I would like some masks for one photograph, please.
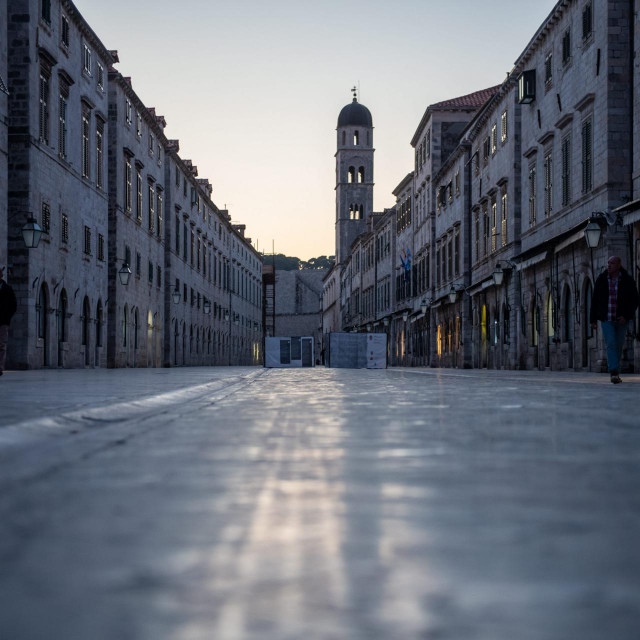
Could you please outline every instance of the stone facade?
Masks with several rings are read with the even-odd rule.
[[[8,4],[9,90],[9,277],[18,298],[18,310],[12,323],[9,350],[9,366],[25,367],[56,366],[106,365],[107,236],[108,199],[106,142],[108,134],[107,69],[115,60],[70,2],[41,3],[36,0],[10,0]],[[38,250],[27,250],[21,240],[20,229],[30,214],[38,221],[44,232]]]
[[[212,200],[212,186],[189,160],[180,159],[178,142],[165,138],[166,121],[136,95],[130,79],[122,76],[113,66],[119,62],[117,52],[107,50],[70,0],[9,0],[0,46],[9,41],[6,70],[0,62],[0,76],[8,78],[9,98],[0,92],[0,117],[8,104],[8,213],[1,218],[8,221],[8,278],[18,296],[18,311],[11,327],[9,365],[16,368],[102,366],[158,366],[260,363],[262,356],[261,279],[262,259],[244,233],[244,225],[232,225],[228,212],[218,209]],[[28,216],[34,216],[45,232],[37,249],[26,250],[19,233]],[[120,272],[130,269],[132,275],[124,285]],[[0,149],[3,143],[4,118],[0,127]]]
[[[365,317],[340,323],[343,329],[385,331],[389,336],[391,364],[499,368],[532,368],[604,370],[606,364],[602,338],[590,330],[588,316],[595,277],[605,266],[608,255],[617,254],[639,278],[640,234],[638,112],[640,89],[632,53],[638,49],[638,19],[631,3],[620,0],[560,0],[541,25],[501,85],[427,107],[411,142],[416,157],[412,181],[403,180],[396,189],[392,229],[393,308],[378,326]],[[356,280],[352,269],[372,230],[366,228],[350,243],[353,253],[340,262],[342,290],[340,298],[343,309],[365,284]],[[638,333],[639,315],[630,329],[623,368],[639,367]],[[604,230],[599,246],[592,253],[585,244],[584,228],[593,214]],[[407,278],[400,277],[409,254],[411,263]],[[376,287],[375,309],[383,295]]]
[[[322,305],[323,280],[327,272],[326,268],[319,270],[283,271],[276,271],[275,306],[276,313],[275,322],[275,336],[310,336],[314,337],[315,353],[315,361],[321,358],[322,333],[322,319],[321,315]]]
[[[8,245],[7,231],[8,227],[8,148],[8,90],[7,86],[8,78],[7,40],[3,36],[0,40],[0,265],[6,266]],[[0,8],[0,34],[7,34],[7,5],[3,2]]]

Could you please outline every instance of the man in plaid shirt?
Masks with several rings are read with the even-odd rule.
[[[620,375],[620,362],[627,332],[627,322],[631,320],[638,305],[638,294],[634,281],[621,266],[621,259],[617,256],[613,256],[608,259],[607,271],[599,276],[596,281],[590,314],[591,328],[596,329],[598,319],[600,321],[606,346],[608,367],[612,383],[616,384],[621,382]]]

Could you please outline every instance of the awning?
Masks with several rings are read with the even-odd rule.
[[[623,224],[626,225],[632,224],[640,221],[640,209],[632,212],[625,214],[623,218]]]
[[[583,228],[570,235],[570,236],[555,246],[555,253],[558,253],[567,247],[576,242],[585,238],[584,233],[584,228]]]
[[[525,269],[538,263],[541,262],[547,258],[547,251],[538,254],[516,265],[516,270],[520,271]]]

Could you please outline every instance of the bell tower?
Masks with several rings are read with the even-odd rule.
[[[337,129],[336,176],[336,264],[341,264],[349,255],[351,242],[366,229],[366,219],[371,215],[373,207],[373,158],[374,154],[372,117],[370,111],[357,100],[357,93],[354,87],[352,102],[344,107],[339,114]]]

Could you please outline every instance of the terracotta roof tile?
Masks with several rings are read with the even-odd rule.
[[[499,89],[501,85],[498,85],[493,87],[462,96],[430,105],[429,108],[433,110],[446,109],[475,108],[479,108],[485,104]]]

